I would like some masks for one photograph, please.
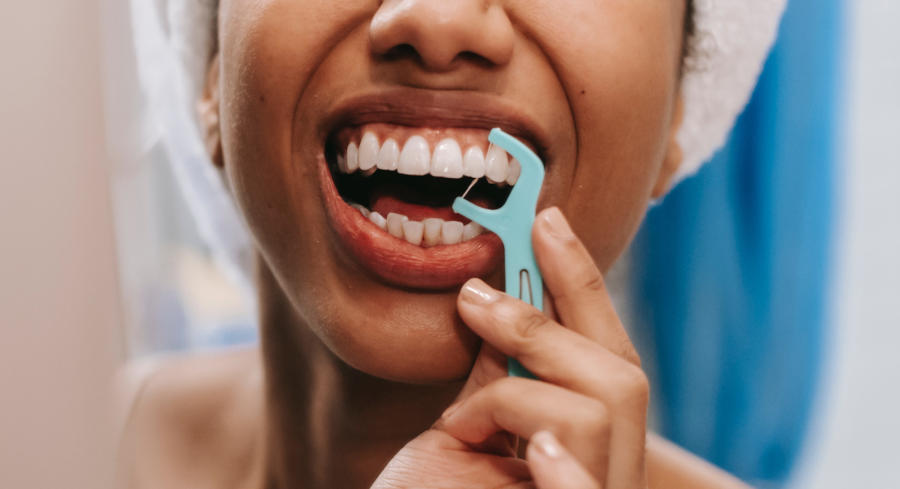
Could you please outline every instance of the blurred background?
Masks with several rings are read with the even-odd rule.
[[[759,487],[834,488],[849,487],[900,487],[898,436],[900,432],[900,360],[892,351],[900,339],[900,311],[893,305],[900,290],[900,200],[896,190],[900,180],[900,159],[892,144],[900,127],[900,55],[900,34],[894,26],[900,17],[900,1],[789,0],[779,37],[754,94],[726,146],[698,174],[675,189],[662,204],[651,211],[631,251],[628,308],[633,312],[644,359],[649,357],[660,430],[675,441]]]
[[[900,161],[895,142],[900,131],[900,2],[893,0],[791,0],[775,47],[756,91],[725,149],[651,211],[631,250],[618,268],[620,296],[655,387],[653,418],[660,432],[759,487],[820,488],[900,488],[900,354],[900,311],[894,298],[900,294]],[[48,2],[4,7],[0,43],[8,73],[0,83],[0,132],[4,173],[0,195],[5,238],[0,246],[0,296],[4,339],[0,344],[0,487],[101,487],[108,483],[99,468],[108,443],[96,427],[110,418],[105,388],[115,368],[128,360],[157,354],[253,343],[256,338],[253,302],[240,278],[222,267],[204,245],[176,179],[172,153],[146,134],[137,115],[146,108],[136,75],[127,1]],[[42,470],[47,466],[70,467],[57,473]]]

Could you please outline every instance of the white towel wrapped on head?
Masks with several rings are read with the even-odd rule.
[[[737,118],[749,100],[768,53],[775,39],[787,0],[694,0],[696,30],[690,41],[688,57],[685,61],[685,71],[681,88],[685,106],[684,120],[678,136],[683,152],[683,162],[675,178],[675,183],[692,174],[724,144]]]

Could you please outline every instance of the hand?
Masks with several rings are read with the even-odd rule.
[[[545,301],[557,312],[560,322],[474,278],[463,287],[457,307],[464,322],[485,341],[472,371],[458,399],[429,431],[411,442],[389,463],[375,487],[383,488],[428,487],[536,487],[540,489],[646,489],[645,458],[646,414],[650,389],[635,351],[614,310],[599,270],[558,209],[552,208],[539,213],[532,236],[537,260],[552,300]],[[541,380],[505,377],[505,356],[513,356]],[[517,437],[530,439],[525,461],[515,458]]]

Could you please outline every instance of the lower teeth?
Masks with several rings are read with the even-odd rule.
[[[383,216],[378,212],[374,212],[359,204],[351,203],[350,205],[377,226],[397,238],[403,239],[413,245],[427,247],[442,245],[452,245],[471,240],[485,232],[483,227],[473,221],[464,225],[461,221],[447,221],[437,218],[429,218],[422,221],[412,221],[406,216],[390,212],[387,217]]]

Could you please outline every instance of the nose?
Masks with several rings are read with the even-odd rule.
[[[514,35],[513,27],[504,9],[493,0],[385,0],[374,15],[370,25],[369,35],[373,53],[382,56],[397,54],[415,55],[425,69],[440,72],[451,71],[459,60],[474,60],[496,66],[508,63],[512,55]]]

